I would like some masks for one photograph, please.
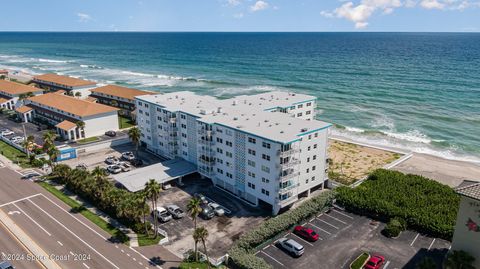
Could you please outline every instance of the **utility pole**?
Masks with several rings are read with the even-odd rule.
[[[27,146],[26,147],[26,151],[28,159],[30,159],[30,152],[29,148],[30,144],[29,146],[26,133],[25,124],[25,123],[22,124],[24,136],[24,140]]]

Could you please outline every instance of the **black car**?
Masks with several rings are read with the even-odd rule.
[[[30,179],[35,178],[41,176],[40,174],[36,173],[29,173],[24,175],[20,178],[25,179]]]
[[[114,131],[109,131],[105,132],[105,135],[111,137],[115,137],[116,136],[116,132]]]
[[[215,215],[215,213],[213,209],[207,204],[202,204],[199,206],[203,209],[202,210],[200,214],[201,217],[206,220],[212,219]]]
[[[136,159],[130,160],[130,162],[131,164],[136,167],[139,167],[143,165],[143,161],[140,159],[134,158]]]

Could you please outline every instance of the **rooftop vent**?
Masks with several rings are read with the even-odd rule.
[[[269,120],[264,120],[265,123],[269,122]]]
[[[282,134],[285,132],[283,130],[279,132]]]
[[[217,109],[217,113],[222,113],[222,107],[218,107]]]
[[[301,132],[305,132],[309,129],[307,128],[303,128],[302,127]]]
[[[233,118],[234,122],[235,121],[239,119],[236,117]]]
[[[233,106],[237,105],[237,100],[233,100],[232,104]]]

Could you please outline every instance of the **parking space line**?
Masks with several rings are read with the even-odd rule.
[[[271,246],[272,245],[268,245],[264,247],[263,250],[264,250]]]
[[[320,221],[323,222],[328,225],[338,230],[340,228],[335,226],[334,225],[327,222],[321,219],[316,218]]]
[[[410,245],[411,246],[413,246],[414,243],[417,239],[419,235],[419,234],[418,232],[415,238],[414,238]]]
[[[270,255],[265,252],[261,251],[262,253],[278,263],[283,266],[285,266],[285,265]]]
[[[325,214],[325,216],[327,216],[333,219],[346,225],[349,225],[347,223],[339,219],[329,215],[330,214]]]
[[[353,220],[354,218],[348,215],[343,213],[340,211],[336,209],[333,209],[335,212],[344,216]]]
[[[0,208],[8,205],[14,204],[21,201],[30,199],[31,198],[32,198],[43,194],[39,193],[34,195],[29,196],[13,201],[0,205]]]
[[[88,269],[90,268],[86,263],[82,263],[84,264],[82,265]]]
[[[312,223],[307,223],[310,225],[311,225],[316,228],[323,231],[324,232],[330,235],[331,235],[331,233],[317,226]]]
[[[56,242],[61,246],[64,246],[62,245],[64,244],[59,241]]]
[[[32,218],[27,214],[19,207],[15,204],[12,205],[14,206],[23,214],[35,224],[41,229],[49,236],[51,236],[51,235],[48,231]]]
[[[295,234],[291,233],[293,235],[301,240],[306,243],[310,245],[311,246],[313,246],[313,244],[307,241]]]
[[[92,250],[106,261],[111,264],[114,268],[121,269],[104,256],[98,251],[81,238],[56,219],[54,217],[39,206],[31,201],[32,200],[27,200],[31,203],[45,214],[57,223],[62,227],[69,232],[80,241],[90,248]]]
[[[428,250],[430,250],[434,243],[436,239],[437,238],[433,238],[432,242],[431,243],[428,248]]]
[[[384,266],[383,269],[387,269],[390,264],[390,261],[387,261]]]

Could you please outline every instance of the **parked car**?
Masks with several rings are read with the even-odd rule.
[[[42,176],[38,173],[34,172],[30,173],[29,173],[22,176],[21,179],[32,179],[34,178]]]
[[[83,170],[87,170],[87,165],[85,163],[81,163],[77,165],[76,168],[76,169]]]
[[[141,159],[135,158],[132,160],[130,160],[130,163],[135,167],[139,167],[143,165],[143,161]]]
[[[162,184],[162,189],[165,190],[171,189],[172,185],[171,187],[171,184]]]
[[[106,163],[110,165],[116,164],[120,161],[119,160],[117,157],[113,156],[108,156],[105,160]]]
[[[225,211],[219,204],[215,203],[209,203],[208,205],[212,208],[215,213],[215,215],[219,216],[223,216],[225,213]]]
[[[292,239],[282,238],[281,238],[279,241],[280,246],[285,250],[295,257],[299,257],[303,255],[304,251],[304,246]]]
[[[114,131],[107,131],[106,130],[105,135],[111,137],[115,137],[116,136],[116,132]]]
[[[372,255],[365,265],[364,266],[365,269],[378,269],[382,266],[385,261],[385,259],[383,256],[379,255]]]
[[[199,206],[203,209],[202,210],[200,214],[201,217],[206,220],[212,219],[215,215],[215,213],[213,209],[207,204],[204,203]]]
[[[111,165],[107,166],[107,171],[108,171],[113,174],[117,174],[121,172],[122,172],[122,168],[119,165],[115,164],[113,165]]]
[[[299,225],[294,228],[293,233],[306,240],[313,242],[317,241],[319,239],[319,235],[313,230],[309,228],[304,227]]]
[[[15,269],[11,263],[7,261],[1,261],[0,264],[0,269]]]
[[[208,201],[204,195],[200,193],[195,193],[194,195],[194,199],[195,198],[200,200],[202,204],[208,204]]]
[[[20,136],[15,136],[11,138],[10,137],[10,141],[14,143],[19,143],[24,141],[25,139],[24,137]]]
[[[119,162],[118,164],[121,168],[122,171],[125,172],[131,171],[132,168],[131,165],[125,162]]]
[[[185,215],[184,211],[180,209],[181,208],[176,205],[172,204],[173,205],[168,205],[166,208],[169,214],[171,214],[175,219],[179,219],[184,217]]]
[[[14,134],[14,132],[10,130],[6,129],[4,130],[2,130],[0,134],[3,136],[9,136]]]
[[[157,217],[161,222],[167,222],[171,220],[172,219],[172,215],[170,215],[166,209],[162,207],[158,207],[155,209]]]
[[[121,156],[122,156],[122,158],[128,161],[131,161],[135,159],[135,157],[133,153],[129,151],[127,152],[123,152]]]

